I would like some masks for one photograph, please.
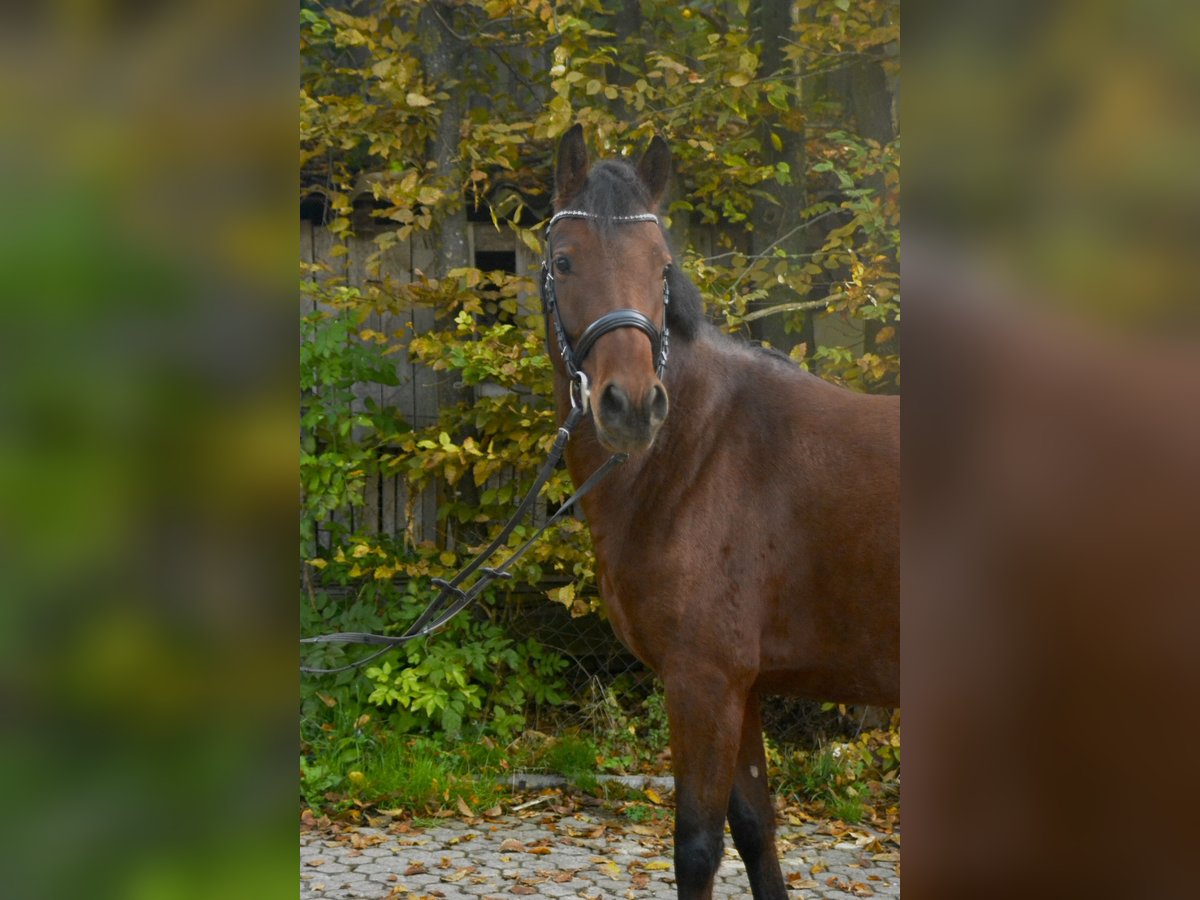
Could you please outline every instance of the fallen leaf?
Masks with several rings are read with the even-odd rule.
[[[644,868],[648,870],[669,870],[671,867],[671,863],[664,860],[656,860],[645,864]]]
[[[458,810],[465,816],[469,818],[475,818],[476,814],[461,796],[458,796],[457,803]]]
[[[616,863],[610,860],[604,860],[598,867],[601,869],[612,878],[617,878],[620,874],[620,868]]]
[[[653,803],[659,805],[663,804],[663,799],[653,787],[647,787],[643,792],[647,799]]]
[[[499,848],[500,852],[525,852],[525,847],[523,843],[515,839],[510,838],[505,840],[501,843]]]
[[[513,894],[522,895],[535,895],[539,892],[534,888],[526,885],[519,884],[512,887],[509,891]]]
[[[455,883],[460,881],[468,875],[476,871],[476,866],[467,866],[458,869],[453,873],[442,877],[442,882]]]
[[[409,877],[412,876],[426,873],[426,866],[422,863],[418,862],[410,865],[405,870],[404,875]]]

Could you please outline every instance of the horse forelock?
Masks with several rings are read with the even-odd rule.
[[[651,200],[634,167],[625,160],[606,160],[597,163],[589,171],[582,190],[569,201],[570,206],[590,213],[596,218],[589,220],[592,226],[605,234],[617,226],[617,217],[657,211],[651,208]]]

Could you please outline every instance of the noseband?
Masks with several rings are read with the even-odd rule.
[[[541,293],[544,313],[553,325],[560,353],[572,382],[571,401],[575,405],[578,390],[578,404],[586,411],[588,402],[587,379],[582,370],[582,363],[599,338],[612,331],[627,327],[639,329],[650,339],[657,375],[661,380],[666,368],[669,346],[669,331],[666,320],[666,307],[669,303],[669,285],[666,268],[663,274],[663,296],[664,314],[661,332],[648,316],[631,308],[620,309],[604,314],[587,326],[579,337],[577,345],[573,348],[562,320],[555,289],[555,281],[550,263],[551,253],[549,231],[558,220],[565,218],[598,219],[603,218],[582,210],[563,210],[552,216],[547,226],[547,251],[542,267]],[[613,221],[619,223],[650,222],[659,223],[658,217],[650,213],[611,217]]]

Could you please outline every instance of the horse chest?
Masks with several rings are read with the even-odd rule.
[[[601,597],[612,628],[619,640],[643,663],[657,671],[661,663],[661,652],[655,649],[659,646],[645,637],[656,632],[654,610],[649,609],[638,593],[618,586],[618,581],[602,571],[599,581]]]

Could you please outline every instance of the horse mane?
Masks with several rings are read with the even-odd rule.
[[[656,211],[635,167],[625,160],[614,159],[599,161],[589,170],[583,188],[568,203],[568,207],[586,211],[596,217],[588,220],[591,227],[606,236],[619,226],[619,217]],[[671,338],[686,341],[694,340],[709,323],[700,291],[677,265],[672,265],[667,274],[671,300],[667,308],[667,323],[671,330]],[[664,237],[670,246],[670,235],[662,228]]]

